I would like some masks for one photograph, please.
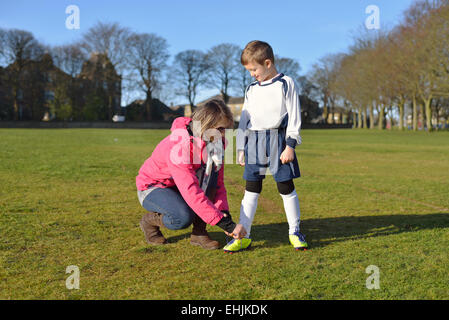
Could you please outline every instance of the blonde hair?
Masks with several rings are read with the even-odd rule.
[[[254,61],[262,65],[263,65],[266,59],[270,60],[274,64],[275,60],[273,50],[271,46],[267,43],[262,41],[255,40],[248,43],[242,52],[241,57],[241,64],[245,66],[249,63]]]
[[[203,136],[204,132],[209,129],[216,129],[216,126],[220,124],[225,124],[224,128],[233,128],[234,124],[233,114],[228,106],[222,100],[214,99],[197,108],[193,113],[192,117],[192,121],[200,121],[201,132],[194,132],[195,135],[199,136]]]

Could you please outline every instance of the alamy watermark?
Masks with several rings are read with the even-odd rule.
[[[80,287],[80,271],[78,266],[74,265],[71,265],[66,267],[66,272],[68,275],[70,272],[70,276],[66,279],[66,288],[70,290],[77,289],[77,291]]]
[[[237,151],[236,163],[238,164],[238,153],[243,151],[246,145],[245,157],[247,155],[246,164],[257,164],[262,166],[260,174],[267,175],[274,174],[278,171],[280,162],[278,158],[283,150],[280,150],[279,137],[280,131],[276,129],[256,131],[237,129],[226,129],[224,132],[217,129],[209,129],[204,132],[201,137],[196,133],[200,131],[201,125],[201,121],[193,121],[193,133],[194,143],[189,143],[191,138],[183,128],[173,130],[170,136],[170,141],[175,142],[170,151],[170,161],[174,164],[200,164],[210,155],[214,155],[214,157],[221,160],[219,164],[235,164],[234,159],[234,150]],[[201,140],[207,143],[207,148],[200,149],[199,143]],[[234,136],[236,139],[236,145],[234,149]],[[227,145],[225,149],[224,140]]]
[[[370,290],[374,290],[372,289],[379,290],[380,288],[380,271],[379,267],[374,265],[371,265],[366,268],[365,272],[370,275],[366,280],[366,288]]]
[[[376,5],[370,5],[366,7],[365,12],[365,13],[369,15],[366,19],[365,22],[365,27],[369,30],[379,30],[380,28],[380,8]]]
[[[65,24],[66,28],[70,30],[76,30],[80,29],[80,10],[78,6],[76,5],[70,5],[66,7],[65,13],[69,15],[66,19]]]

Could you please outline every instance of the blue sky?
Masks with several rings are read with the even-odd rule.
[[[351,43],[352,34],[363,25],[368,16],[364,9],[371,4],[380,8],[380,19],[382,27],[391,27],[398,24],[404,12],[414,0],[314,0],[255,1],[229,0],[129,0],[125,1],[103,0],[34,0],[0,1],[0,28],[17,28],[31,31],[38,40],[49,45],[65,44],[81,38],[82,34],[97,21],[110,22],[117,22],[135,31],[155,33],[167,39],[172,56],[181,51],[189,49],[206,50],[219,43],[233,43],[243,47],[250,41],[257,39],[269,42],[277,55],[296,59],[301,65],[301,74],[305,74],[318,59],[328,53],[335,53],[345,51]],[[67,15],[64,11],[68,5],[77,5],[80,10],[80,30],[69,30],[64,26]],[[201,94],[199,100],[213,93],[209,90]]]

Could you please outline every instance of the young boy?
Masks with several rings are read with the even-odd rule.
[[[245,168],[243,177],[246,181],[246,188],[240,211],[240,222],[247,232],[247,236],[241,240],[233,239],[224,247],[224,251],[230,253],[247,249],[251,243],[250,232],[252,223],[257,207],[258,198],[262,190],[262,182],[268,170],[273,176],[277,184],[277,188],[283,200],[289,227],[289,238],[290,242],[296,250],[305,250],[308,246],[303,235],[299,232],[300,220],[300,209],[298,196],[292,179],[301,177],[295,151],[296,145],[301,144],[300,130],[301,120],[299,97],[293,79],[277,72],[275,64],[273,50],[269,44],[261,41],[251,41],[244,49],[241,56],[241,63],[256,80],[247,87],[237,138],[238,162]]]

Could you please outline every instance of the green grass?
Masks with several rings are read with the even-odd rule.
[[[146,212],[138,204],[135,187],[135,177],[140,166],[161,139],[167,135],[168,130],[110,130],[82,129],[38,130],[0,129],[0,299],[448,299],[449,190],[449,132],[431,133],[387,132],[352,130],[303,130],[303,145],[297,148],[302,175],[295,183],[301,201],[302,229],[312,249],[306,252],[295,252],[288,242],[287,225],[282,202],[271,176],[266,179],[252,231],[253,249],[240,254],[226,255],[220,250],[210,252],[189,244],[190,229],[175,231],[163,230],[170,243],[165,247],[150,247],[145,243],[139,227],[140,218]],[[244,188],[241,167],[227,164],[225,179],[231,211],[236,221]],[[380,290],[369,290],[365,287],[366,269],[371,264],[380,268]],[[65,285],[68,265],[77,265],[80,270],[80,290],[68,290]],[[209,227],[210,236],[225,245],[226,239],[218,227]]]

